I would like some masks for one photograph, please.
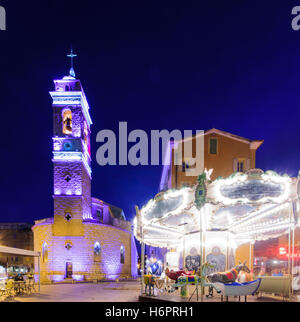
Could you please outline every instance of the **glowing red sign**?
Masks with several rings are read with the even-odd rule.
[[[287,253],[286,249],[284,247],[280,247],[279,250],[279,255],[286,255]]]

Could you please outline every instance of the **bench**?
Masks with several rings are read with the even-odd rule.
[[[290,276],[259,276],[260,279],[261,277],[261,283],[257,293],[260,293],[277,294],[282,296],[284,300],[284,298],[288,298],[290,297],[291,285],[291,280]]]

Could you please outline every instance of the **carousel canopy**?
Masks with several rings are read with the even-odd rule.
[[[199,177],[198,184],[178,190],[171,190],[159,193],[137,212],[135,220],[135,234],[138,240],[142,240],[147,244],[160,247],[175,248],[181,243],[184,236],[206,231],[228,231],[238,244],[254,240],[262,240],[277,237],[287,232],[291,225],[298,225],[299,200],[298,195],[299,187],[298,178],[291,178],[286,175],[282,176],[272,171],[264,172],[256,168],[245,173],[236,173],[227,178],[219,178],[212,182],[207,179],[205,173]]]

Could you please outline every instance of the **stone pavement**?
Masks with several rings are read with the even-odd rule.
[[[138,302],[140,294],[140,281],[123,281],[121,282],[115,282],[89,283],[61,284],[41,285],[41,291],[30,294],[26,294],[5,300],[11,302]],[[176,291],[171,294],[164,294],[159,292],[158,296],[154,298],[145,298],[141,301],[153,302],[151,301],[171,301],[169,300],[184,302],[188,300],[188,298],[182,298],[179,291]],[[247,298],[247,302],[283,302],[282,297],[275,297],[271,295],[264,295],[263,297],[251,296]],[[209,299],[204,296],[203,300],[206,302],[220,302],[221,300],[220,295],[215,294],[215,297]],[[291,297],[291,302],[296,302],[300,301],[300,295]],[[230,297],[229,302],[237,302],[239,298],[234,298]],[[190,301],[196,301],[196,295]],[[240,299],[244,302],[244,297]]]
[[[21,296],[17,296],[13,299],[8,299],[5,301],[28,302],[137,302],[140,291],[140,284],[136,281],[130,281],[128,282],[108,282],[95,284],[91,283],[63,284],[41,285],[41,291],[30,294],[25,294]]]

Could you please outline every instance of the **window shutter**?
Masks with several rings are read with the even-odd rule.
[[[217,154],[217,139],[215,138],[210,138],[210,139],[209,143],[210,142],[209,146],[210,152],[208,153],[213,154]]]
[[[246,170],[250,170],[251,165],[250,164],[250,159],[246,159],[246,163],[245,167],[246,165]]]
[[[234,159],[233,162],[233,172],[237,172],[238,160],[239,159]]]

